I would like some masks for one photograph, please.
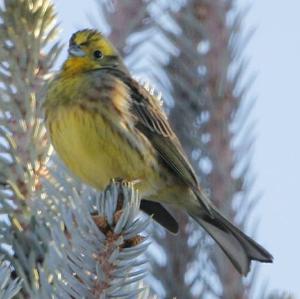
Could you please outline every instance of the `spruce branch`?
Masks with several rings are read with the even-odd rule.
[[[44,263],[52,274],[55,294],[60,298],[134,298],[138,293],[143,292],[145,288],[137,288],[137,283],[144,278],[147,272],[145,266],[146,260],[140,257],[147,249],[149,242],[142,234],[152,218],[140,219],[139,213],[140,200],[137,193],[131,184],[113,181],[101,195],[87,191],[79,195],[77,191],[64,190],[68,196],[68,200],[63,202],[60,197],[56,198],[53,194],[51,198],[38,199],[35,206],[40,212],[40,221],[51,223],[49,227],[51,234],[51,243],[48,247],[49,252]],[[49,209],[60,211],[55,224]],[[65,187],[69,185],[62,183]]]
[[[11,299],[20,291],[22,282],[17,278],[15,279],[11,279],[11,270],[9,266],[3,262],[3,257],[0,257],[0,298],[3,299]]]
[[[0,212],[1,216],[0,225],[1,252],[12,267],[14,276],[22,278],[22,291],[17,295],[21,298],[27,297],[36,298],[49,298],[34,295],[40,293],[39,282],[43,272],[39,273],[45,259],[46,249],[49,238],[49,232],[44,225],[37,227],[34,214],[30,208],[29,202],[41,189],[41,177],[45,175],[45,169],[44,164],[49,151],[49,144],[43,124],[41,108],[43,93],[43,87],[49,78],[50,71],[60,51],[59,44],[52,41],[56,36],[57,28],[53,6],[48,0],[4,0],[0,9],[0,41],[2,46],[0,50]]]
[[[1,139],[0,154],[0,175],[1,189],[9,192],[1,196],[1,202],[12,200],[15,205],[21,208],[26,206],[26,199],[30,197],[33,192],[40,188],[39,178],[43,173],[44,161],[48,153],[49,145],[45,129],[42,122],[41,114],[41,101],[43,88],[55,60],[60,51],[59,43],[49,43],[56,36],[57,28],[53,7],[48,0],[37,1],[13,0],[5,0],[1,10],[0,40],[2,45],[0,52],[0,135]]]

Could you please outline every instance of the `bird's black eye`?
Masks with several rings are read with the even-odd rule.
[[[99,59],[103,57],[103,53],[99,50],[95,50],[97,51],[94,51],[94,57],[97,59]]]

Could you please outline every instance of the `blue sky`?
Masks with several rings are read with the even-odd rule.
[[[250,43],[245,50],[245,54],[251,59],[250,71],[259,74],[252,90],[252,94],[257,96],[257,103],[253,112],[253,117],[256,122],[255,134],[256,140],[254,152],[253,167],[257,177],[256,189],[263,192],[263,197],[256,211],[260,222],[256,238],[273,254],[275,259],[274,264],[261,266],[261,283],[268,281],[270,289],[286,290],[296,295],[296,298],[300,298],[300,262],[298,256],[300,252],[300,219],[299,221],[300,200],[298,189],[300,185],[300,132],[300,32],[300,20],[299,16],[300,6],[300,0],[273,1],[269,0],[241,0],[236,2],[242,7],[251,2],[251,8],[244,24],[246,28],[256,27],[256,31]],[[62,36],[66,44],[70,35],[76,30],[91,26],[87,15],[96,15],[97,8],[94,0],[74,1],[70,9],[70,1],[54,0],[58,13],[59,20],[63,29]]]
[[[257,122],[256,129],[257,138],[254,159],[254,167],[258,177],[257,188],[264,191],[264,195],[259,207],[259,212],[261,216],[261,221],[259,229],[259,238],[273,254],[275,258],[274,265],[262,267],[262,275],[269,279],[271,288],[285,289],[292,292],[300,299],[300,277],[299,273],[300,263],[298,256],[300,252],[300,220],[299,216],[300,200],[298,189],[300,182],[300,160],[299,156],[300,150],[300,140],[299,136],[300,124],[299,110],[300,106],[299,72],[300,66],[300,20],[299,16],[300,0],[288,0],[284,2],[267,0],[260,1],[256,0],[251,9],[245,25],[256,26],[257,30],[246,52],[251,58],[251,68],[259,74],[253,89],[258,98],[254,113]]]

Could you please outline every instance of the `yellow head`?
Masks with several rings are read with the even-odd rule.
[[[77,32],[73,34],[71,38],[69,43],[69,47],[68,51],[69,55],[63,67],[64,72],[73,74],[97,69],[110,67],[114,68],[118,67],[125,68],[121,60],[117,51],[109,41],[98,31],[89,29],[85,29]]]

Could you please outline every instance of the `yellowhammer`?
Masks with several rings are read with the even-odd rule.
[[[132,78],[117,51],[103,35],[94,30],[83,30],[75,33],[71,38],[69,46],[69,56],[54,80],[50,83],[45,103],[46,121],[54,148],[71,171],[88,184],[102,191],[112,178],[120,178],[130,181],[135,181],[142,198],[141,209],[149,214],[153,214],[155,220],[172,232],[178,232],[178,226],[176,221],[162,204],[167,203],[185,211],[211,235],[224,251],[239,272],[245,275],[249,270],[251,261],[272,262],[272,256],[262,247],[225,219],[207,198],[203,192],[193,169],[183,151],[181,144],[172,130],[157,98]]]

